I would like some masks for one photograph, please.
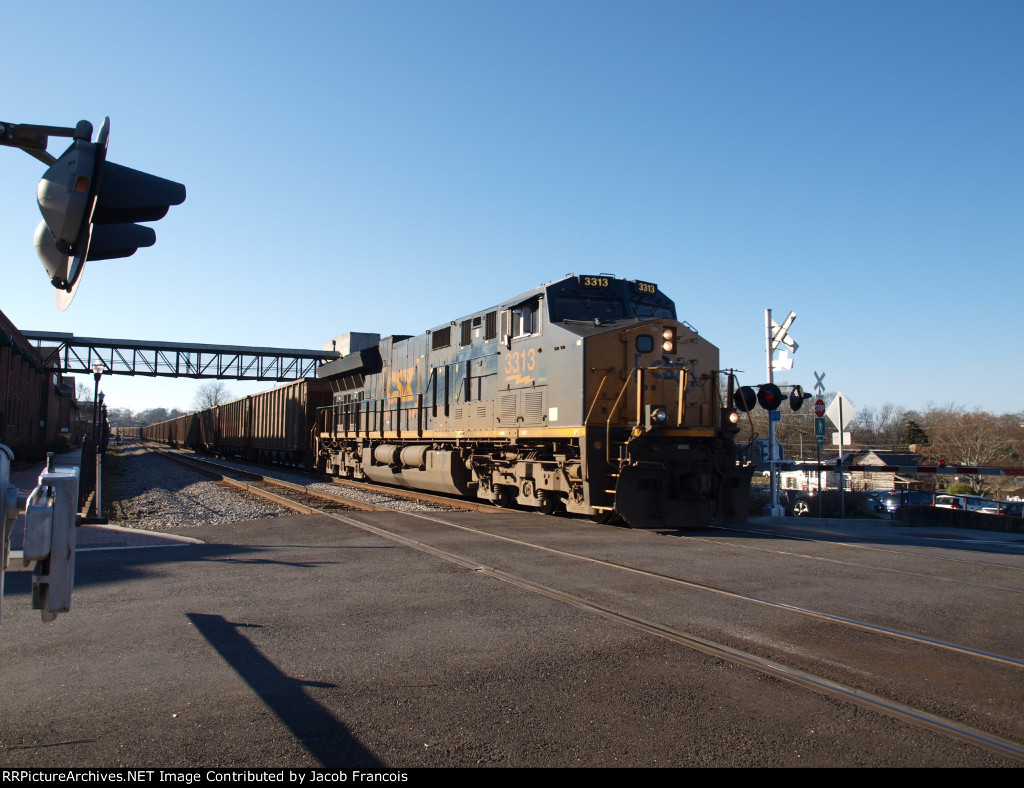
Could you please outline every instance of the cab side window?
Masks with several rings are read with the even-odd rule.
[[[502,314],[504,333],[506,339],[513,339],[541,333],[541,300],[539,296],[507,309]]]

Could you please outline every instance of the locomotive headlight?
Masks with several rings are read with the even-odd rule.
[[[672,329],[665,329],[662,333],[663,340],[662,347],[663,351],[667,353],[675,352],[675,331]]]
[[[651,420],[652,424],[657,424],[659,425],[665,423],[667,419],[667,411],[663,408],[657,408],[651,411]]]
[[[736,411],[732,411],[729,415],[728,419],[730,423],[734,424],[738,424],[740,420],[740,415]]]

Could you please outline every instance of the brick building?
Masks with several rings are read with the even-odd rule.
[[[71,433],[76,408],[73,379],[62,380],[61,376],[46,368],[41,355],[9,320],[4,314],[0,311],[0,442],[10,447],[15,453],[16,459],[35,460],[44,456],[48,446],[53,445],[61,435],[73,443],[77,436]]]

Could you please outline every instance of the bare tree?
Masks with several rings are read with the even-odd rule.
[[[193,407],[197,410],[205,410],[225,403],[233,397],[223,381],[217,380],[207,382],[201,385],[197,391],[193,403]]]
[[[113,427],[127,427],[134,426],[134,414],[129,408],[112,408],[108,410],[108,422]]]
[[[160,422],[165,421],[169,418],[168,412],[165,408],[160,407],[143,410],[137,413],[135,418],[138,425],[143,426]]]
[[[1016,414],[993,415],[982,411],[968,411],[952,406],[941,409],[933,408],[924,414],[924,429],[931,443],[921,453],[932,462],[944,461],[948,463],[966,466],[993,466],[1014,465],[1019,462],[1022,443],[1021,437],[1020,416]],[[971,476],[970,479],[978,490],[984,492],[987,487],[997,492],[1004,478],[988,476]]]
[[[886,403],[877,409],[868,406],[860,410],[851,425],[855,442],[866,447],[887,450],[894,450],[900,448],[901,438],[910,419],[920,419],[919,414],[892,403]]]
[[[209,381],[202,385],[196,393],[196,397],[193,401],[193,406],[198,410],[203,410],[223,404],[231,398],[231,395],[223,381]]]

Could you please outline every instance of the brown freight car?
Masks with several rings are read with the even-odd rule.
[[[312,378],[305,378],[253,395],[249,395],[209,409],[145,427],[142,433],[147,439],[226,457],[235,457],[258,462],[313,466],[313,445],[311,436],[317,409],[331,403],[331,391],[329,382]]]

